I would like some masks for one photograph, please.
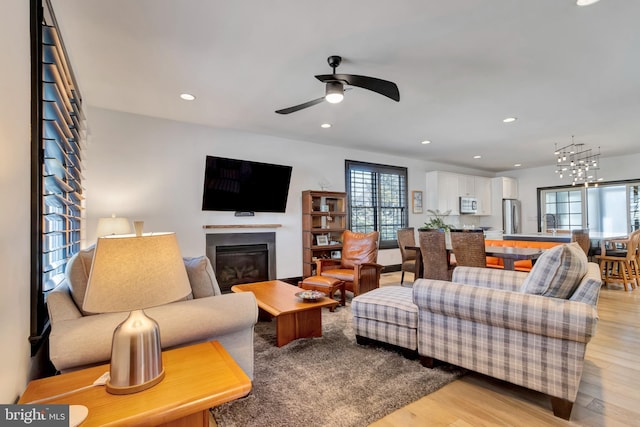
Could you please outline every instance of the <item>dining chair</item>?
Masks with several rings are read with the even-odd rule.
[[[632,290],[640,285],[640,263],[639,258],[640,234],[640,230],[636,230],[630,234],[629,238],[626,242],[626,254],[623,256],[618,256],[603,254],[595,256],[599,261],[600,268],[602,276],[602,280],[607,287],[611,283],[618,283],[622,284],[625,290]]]
[[[591,244],[589,234],[589,229],[575,229],[571,231],[571,242],[577,242],[588,257],[590,256],[590,252]]]
[[[556,215],[554,214],[545,214],[545,221],[546,231],[549,232],[553,232],[555,231],[557,226],[556,221]]]
[[[406,228],[401,228],[397,230],[397,242],[400,250],[402,262],[401,267],[401,285],[403,284],[405,272],[409,272],[414,274],[414,279],[415,281],[416,259],[416,251],[411,249],[407,249],[407,246],[416,246],[415,235],[415,229],[411,226]]]
[[[451,239],[451,243],[457,266],[481,267],[482,268],[486,267],[486,263],[485,240],[483,230],[467,229],[453,229],[450,231]]]
[[[449,255],[446,246],[445,232],[440,230],[421,230],[419,233],[420,252],[422,257],[423,271],[422,278],[426,279],[430,279],[451,281],[452,273],[453,270],[449,261]]]

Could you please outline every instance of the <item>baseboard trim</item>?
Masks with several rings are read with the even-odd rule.
[[[401,264],[394,264],[396,265],[391,265],[383,266],[382,273],[388,273],[401,271]]]

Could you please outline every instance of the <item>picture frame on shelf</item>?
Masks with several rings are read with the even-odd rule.
[[[328,236],[324,235],[317,235],[316,238],[316,242],[318,246],[327,246],[329,243]]]
[[[423,192],[421,191],[412,191],[412,212],[415,214],[422,214],[423,212]]]

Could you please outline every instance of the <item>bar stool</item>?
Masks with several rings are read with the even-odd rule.
[[[596,258],[599,259],[599,263],[602,274],[602,279],[605,285],[609,286],[609,283],[621,283],[625,290],[632,290],[640,284],[640,267],[638,259],[638,247],[640,243],[640,230],[635,230],[629,237],[627,244],[627,252],[625,256],[603,255],[597,255]]]

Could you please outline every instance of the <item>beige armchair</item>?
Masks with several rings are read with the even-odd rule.
[[[214,272],[207,257],[184,258],[185,266],[192,290],[191,294],[182,300],[147,309],[146,313],[160,325],[162,349],[168,349],[217,339],[249,377],[253,379],[254,367],[254,327],[258,317],[258,309],[255,297],[252,293],[221,294]],[[108,362],[110,357],[113,331],[127,316],[127,312],[92,314],[82,311],[82,304],[92,263],[94,248],[90,247],[74,255],[67,265],[64,281],[48,294],[47,304],[51,323],[49,343],[50,360],[58,371],[65,372]]]
[[[380,275],[382,268],[377,262],[379,235],[377,231],[366,233],[359,233],[345,230],[342,238],[343,242],[341,259],[321,259],[316,262],[318,275],[334,278],[345,282],[345,289],[352,292],[355,296],[362,294],[379,287]]]

